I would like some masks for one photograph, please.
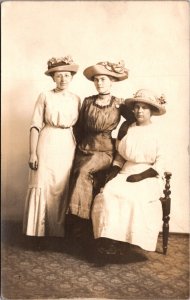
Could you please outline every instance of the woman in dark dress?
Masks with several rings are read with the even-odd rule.
[[[112,132],[120,122],[121,114],[128,120],[129,124],[134,121],[134,117],[130,110],[123,110],[125,114],[122,113],[122,109],[124,100],[111,95],[110,93],[111,87],[113,82],[121,81],[128,78],[128,70],[125,68],[123,60],[117,64],[106,62],[101,62],[93,66],[86,68],[83,73],[87,79],[93,81],[98,94],[85,98],[83,102],[78,121],[76,125],[76,130],[77,148],[70,185],[70,200],[69,211],[71,214],[83,219],[90,219],[91,208],[95,193],[95,184],[97,172],[103,172],[111,166],[114,157],[115,147],[112,137]]]

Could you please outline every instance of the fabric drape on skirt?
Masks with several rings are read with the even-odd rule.
[[[126,178],[131,174],[139,173],[151,166],[147,164],[137,164],[129,163],[129,165],[126,172],[122,174],[118,174],[114,179],[107,183],[102,193],[100,193],[96,196],[92,210],[92,216],[94,235],[95,238],[104,237],[130,243],[141,247],[146,250],[155,251],[158,236],[162,221],[162,212],[161,203],[159,199],[163,193],[161,179],[159,178],[150,178],[137,182],[126,182]]]
[[[70,189],[71,187],[71,201],[69,207],[70,213],[71,213],[85,219],[89,219],[91,212],[91,208],[93,201],[94,197],[94,174],[98,171],[102,171],[109,167],[110,167],[111,163],[113,159],[113,155],[112,151],[102,152],[97,151],[85,153],[79,150],[78,150],[75,158],[73,174],[72,175]]]
[[[30,170],[29,179],[29,186],[25,206],[23,229],[27,235],[33,235],[42,236],[47,235],[60,236],[64,236],[64,227],[65,215],[68,205],[68,197],[69,179],[75,151],[75,140],[72,132],[72,128],[64,129],[49,126],[45,126],[40,135],[38,147],[39,166],[37,171]]]

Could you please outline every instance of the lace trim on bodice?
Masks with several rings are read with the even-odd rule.
[[[96,103],[97,98],[98,100],[98,95],[94,96],[93,97],[93,105],[101,109],[105,109],[106,108],[111,107],[115,99],[115,97],[113,96],[111,96],[111,99],[109,104],[107,105],[102,106]]]

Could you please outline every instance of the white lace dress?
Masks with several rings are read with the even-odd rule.
[[[35,106],[31,126],[31,128],[35,126],[39,129],[39,139],[37,147],[37,153],[39,162],[38,171],[30,170],[29,175],[29,185],[26,199],[24,215],[23,230],[25,234],[33,236],[42,236],[46,235],[57,236],[64,236],[64,226],[65,214],[68,203],[68,191],[69,179],[75,151],[76,144],[72,127],[77,121],[80,108],[80,100],[78,96],[69,92],[65,92],[57,93],[53,90],[40,94]]]
[[[144,126],[137,126],[133,124],[129,127],[127,135],[119,142],[118,151],[122,158],[121,160],[125,162],[121,171],[116,177],[107,183],[102,192],[97,195],[94,201],[92,212],[93,229],[95,238],[104,237],[137,245],[146,250],[155,251],[159,232],[161,228],[162,218],[162,214],[161,203],[159,199],[163,193],[163,155],[162,146],[160,142],[160,136],[156,126],[152,124]],[[158,172],[159,176],[152,178],[148,178],[138,182],[126,182],[126,179],[129,175],[141,172],[151,167]],[[121,161],[115,161],[114,164],[120,165]]]

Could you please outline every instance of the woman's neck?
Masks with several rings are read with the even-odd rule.
[[[151,120],[147,120],[149,121],[141,122],[136,121],[136,125],[139,126],[143,126],[150,125],[152,123]]]
[[[67,92],[68,89],[61,89],[57,87],[54,89],[55,94],[56,93]]]
[[[104,94],[103,93],[99,93],[98,96],[99,99],[106,99],[110,98],[110,92],[108,92]]]

